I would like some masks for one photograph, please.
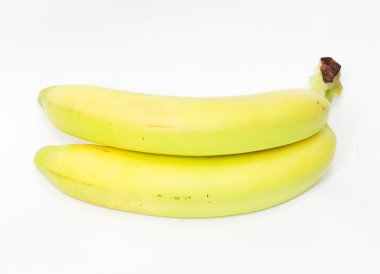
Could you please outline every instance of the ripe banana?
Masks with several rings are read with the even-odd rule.
[[[142,94],[84,85],[71,85],[53,86],[41,91],[39,101],[53,125],[64,132],[86,140],[105,145],[130,150],[161,154],[191,156],[225,155],[257,151],[289,144],[306,138],[318,132],[325,125],[329,109],[329,102],[334,94],[339,93],[341,89],[339,78],[340,65],[330,58],[322,58],[320,66],[310,81],[310,89],[294,89],[239,96],[207,98],[194,98],[176,97]]]
[[[270,207],[290,199],[302,193],[315,184],[324,173],[333,157],[336,141],[333,131],[326,126],[316,134],[306,139],[289,145],[262,151],[226,156],[188,157],[141,153],[94,145],[80,145],[48,146],[41,149],[35,157],[35,163],[42,173],[61,191],[75,198],[97,205],[121,210],[152,215],[176,217],[212,217],[246,213]]]

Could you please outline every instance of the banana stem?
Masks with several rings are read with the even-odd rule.
[[[341,65],[334,60],[333,58],[329,57],[322,57],[314,75],[309,79],[310,89],[317,92],[322,93],[330,101],[332,101],[333,97],[340,94],[343,88],[340,79],[340,73]]]

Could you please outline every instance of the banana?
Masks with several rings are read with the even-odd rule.
[[[246,213],[270,207],[290,199],[302,193],[314,185],[327,169],[334,155],[336,139],[332,130],[326,126],[316,134],[304,140],[284,146],[267,150],[242,154],[222,156],[192,157],[174,156],[142,153],[95,145],[85,145],[85,144],[43,147],[36,155],[35,163],[39,170],[61,191],[77,199],[97,205],[110,208],[151,215],[174,217],[214,217]]]
[[[206,98],[189,98],[153,95],[115,90],[100,87],[81,85],[69,85],[53,86],[40,91],[39,102],[53,125],[64,132],[80,138],[100,144],[129,150],[152,153],[172,155],[195,156],[225,155],[257,151],[289,144],[309,137],[322,129],[326,121],[332,96],[341,91],[339,65],[330,58],[322,58],[316,73],[310,80],[310,89],[293,89],[238,96]]]

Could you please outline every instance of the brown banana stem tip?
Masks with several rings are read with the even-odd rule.
[[[340,72],[341,66],[340,64],[336,62],[333,58],[329,57],[322,57],[320,60],[320,70],[322,75],[323,81],[326,83],[332,83],[336,75]]]

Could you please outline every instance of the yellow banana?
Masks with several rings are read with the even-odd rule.
[[[336,141],[334,133],[326,126],[316,134],[306,139],[289,145],[262,151],[226,156],[188,157],[141,153],[94,145],[72,145],[43,147],[36,155],[35,162],[40,171],[61,191],[75,198],[97,205],[121,210],[152,215],[176,217],[212,217],[246,213],[270,207],[295,197],[311,187],[324,173],[333,157]]]
[[[121,91],[92,86],[72,85],[52,86],[40,92],[39,101],[53,125],[64,132],[86,140],[105,145],[129,150],[170,155],[199,156],[235,154],[267,149],[292,143],[307,138],[322,129],[326,122],[329,108],[329,102],[326,97],[331,100],[333,94],[338,93],[341,89],[339,78],[339,65],[330,58],[322,58],[320,67],[311,79],[310,89],[294,89],[239,96],[207,98],[192,98],[152,95]]]

